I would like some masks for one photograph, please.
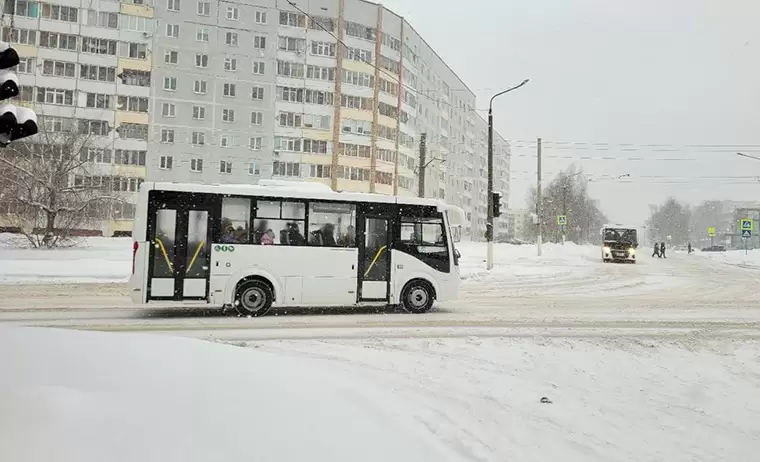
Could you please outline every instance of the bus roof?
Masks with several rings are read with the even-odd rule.
[[[458,207],[451,206],[437,199],[386,195],[370,193],[344,192],[337,192],[324,185],[317,183],[295,182],[286,181],[262,180],[261,184],[208,184],[165,182],[146,182],[140,187],[149,190],[153,190],[235,195],[332,200],[355,202],[366,202],[389,203],[430,206],[436,206],[440,211],[458,209]]]

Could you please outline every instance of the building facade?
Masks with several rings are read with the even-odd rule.
[[[309,0],[292,5],[284,0],[259,0],[254,3],[206,0],[128,0],[132,3],[103,0],[57,0],[54,5],[24,1],[6,2],[2,33],[23,55],[20,78],[25,89],[21,99],[33,103],[46,122],[54,117],[89,121],[76,124],[97,124],[99,143],[109,154],[92,157],[107,174],[126,178],[125,192],[131,194],[141,180],[216,183],[256,183],[261,177],[325,183],[339,190],[418,196],[424,181],[424,196],[443,199],[464,209],[463,237],[481,241],[484,237],[487,199],[487,125],[476,108],[475,95],[403,18],[382,6],[362,0]],[[506,205],[509,182],[509,144],[494,134],[494,189],[503,192]],[[128,221],[111,222],[106,232],[129,227]],[[506,232],[506,219],[497,219],[497,233]],[[133,209],[120,211],[120,217],[130,218]],[[424,163],[420,161],[421,139],[425,148]]]

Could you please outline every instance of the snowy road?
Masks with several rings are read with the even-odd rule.
[[[56,326],[109,331],[140,331],[232,340],[437,337],[584,336],[760,336],[760,307],[753,292],[760,279],[760,272],[754,269],[722,264],[696,255],[674,254],[666,260],[644,258],[636,265],[602,264],[595,248],[579,248],[574,258],[519,256],[512,262],[500,261],[493,272],[487,273],[478,269],[482,264],[477,255],[467,255],[463,263],[466,278],[463,283],[461,301],[442,304],[433,312],[419,316],[389,311],[379,313],[363,310],[280,310],[265,318],[251,319],[238,318],[204,307],[158,307],[146,309],[133,306],[126,295],[122,284],[0,284],[0,323],[11,325]]]

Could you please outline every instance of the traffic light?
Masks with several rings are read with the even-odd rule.
[[[5,147],[13,141],[33,135],[38,132],[37,117],[33,110],[9,104],[5,104],[0,107],[0,147]],[[9,69],[19,64],[18,52],[5,42],[0,42],[0,100],[4,100],[18,96],[20,90],[17,75]]]
[[[501,214],[501,201],[502,193],[500,192],[493,192],[492,200],[493,208],[493,217],[499,217]]]

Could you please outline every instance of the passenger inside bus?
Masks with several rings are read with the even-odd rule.
[[[323,246],[336,246],[336,242],[334,234],[334,226],[328,223],[323,225],[320,229],[312,232],[311,235],[310,242],[312,245]]]
[[[267,229],[267,231],[262,235],[260,243],[263,245],[270,245],[275,244],[275,235],[272,229]]]
[[[355,238],[355,228],[351,225],[349,225],[346,230],[346,233],[342,236],[341,236],[339,244],[344,247],[353,247],[356,245]]]

